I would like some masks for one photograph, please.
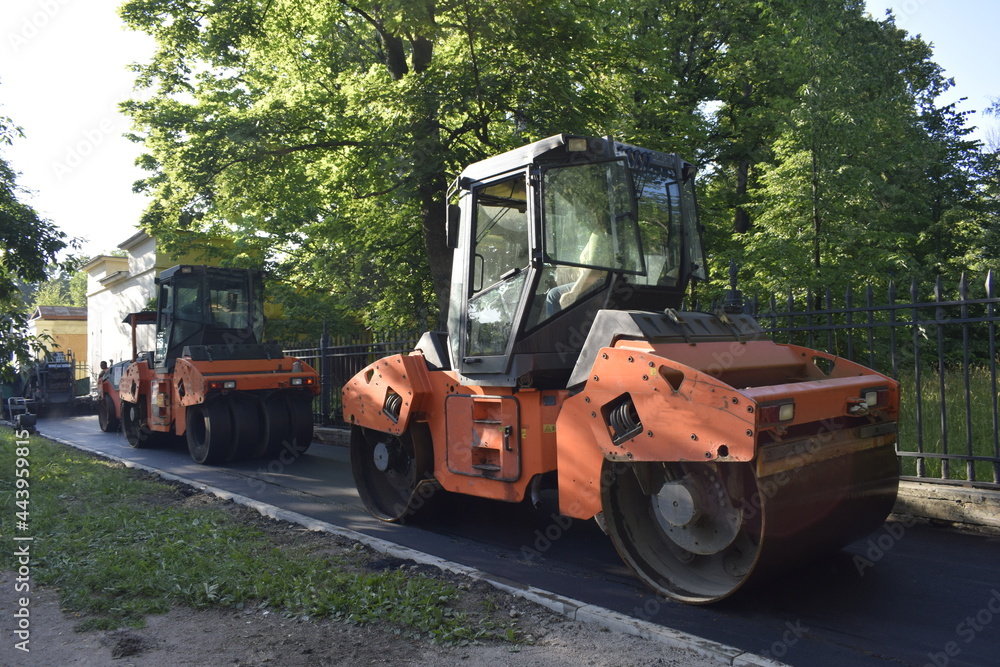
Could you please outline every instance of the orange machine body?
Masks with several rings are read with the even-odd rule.
[[[500,500],[521,501],[534,477],[556,471],[561,513],[586,520],[601,511],[601,476],[605,461],[756,462],[762,476],[773,475],[802,464],[847,455],[894,441],[899,395],[896,381],[847,360],[804,348],[759,340],[742,342],[664,343],[624,340],[601,350],[586,384],[575,392],[462,385],[454,372],[429,370],[420,352],[385,358],[369,366],[346,385],[342,396],[346,422],[385,433],[403,433],[413,424],[427,424],[434,444],[434,478],[446,490]],[[638,416],[634,433],[617,434],[608,425],[607,412],[628,397]],[[766,406],[794,405],[792,418],[768,424]],[[384,409],[393,394],[403,397],[398,416]],[[878,406],[860,408],[869,391],[879,396]],[[783,447],[780,457],[761,458],[759,453]]]
[[[119,388],[122,400],[134,403],[141,403],[144,395],[148,397],[148,415],[146,424],[151,431],[184,435],[187,428],[187,408],[204,403],[209,400],[241,394],[259,394],[277,390],[297,390],[315,396],[320,392],[318,373],[309,365],[295,358],[205,361],[195,361],[183,357],[176,360],[173,372],[153,368],[141,361],[130,365],[123,375]]]
[[[300,360],[286,356],[278,346],[264,342],[263,276],[260,271],[191,265],[179,265],[163,271],[157,279],[157,312],[131,313],[125,320],[132,326],[133,360],[120,379],[121,426],[131,447],[148,447],[166,436],[185,436],[193,461],[209,464],[276,454],[287,448],[298,456],[311,444],[313,429],[313,397],[319,393],[319,377],[315,370]],[[142,324],[155,324],[155,351],[138,352],[136,328]]]

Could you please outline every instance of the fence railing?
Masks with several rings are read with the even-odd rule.
[[[947,289],[939,278],[932,286],[913,283],[902,293],[893,283],[879,295],[873,287],[836,297],[829,291],[819,295],[808,292],[751,301],[744,309],[757,317],[769,337],[778,342],[788,342],[826,351],[873,368],[900,381],[902,403],[897,447],[904,477],[957,484],[971,484],[1000,488],[1000,451],[996,330],[1000,314],[1000,297],[991,272],[982,282],[970,283],[964,274],[956,286]],[[340,388],[359,371],[382,356],[412,351],[419,335],[410,333],[376,341],[368,337],[321,340],[316,346],[287,346],[286,353],[302,358],[320,372],[322,392],[313,405],[317,424],[342,425]]]
[[[408,353],[414,349],[420,334],[394,334],[383,340],[375,340],[369,335],[362,335],[332,338],[324,335],[315,346],[283,346],[285,354],[297,357],[312,366],[320,375],[321,392],[314,400],[313,412],[315,424],[336,426],[343,425],[341,389],[347,381],[370,364],[383,357],[401,353]]]
[[[963,273],[957,284],[947,289],[939,277],[933,285],[922,285],[914,280],[903,293],[892,283],[879,296],[870,285],[860,295],[849,289],[840,299],[828,291],[819,296],[810,292],[749,303],[746,309],[754,315],[773,340],[822,349],[878,370],[900,382],[902,401],[897,448],[905,478],[1000,487],[1000,437],[998,431],[997,321],[1000,298],[992,272],[982,281],[971,283]]]

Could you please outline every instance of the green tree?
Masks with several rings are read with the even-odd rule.
[[[45,269],[67,245],[64,233],[58,230],[52,223],[41,218],[35,210],[21,201],[24,193],[17,183],[17,174],[4,159],[0,159],[0,378],[9,379],[14,372],[13,361],[26,362],[32,340],[27,331],[22,294],[17,283],[30,283],[45,279]],[[0,144],[9,145],[22,133],[9,118],[0,117]]]
[[[168,247],[200,247],[234,264],[267,266],[306,294],[331,294],[375,327],[424,326],[446,308],[451,261],[444,237],[444,197],[449,179],[465,164],[497,151],[567,128],[591,129],[587,62],[579,63],[573,54],[587,50],[593,37],[590,25],[577,23],[569,7],[541,1],[503,0],[491,4],[425,1],[308,3],[297,0],[174,3],[164,0],[126,2],[122,15],[131,26],[155,36],[161,46],[152,62],[138,68],[138,82],[154,94],[126,105],[136,124],[135,137],[149,149],[142,163],[152,174],[137,186],[154,197],[142,223]]]
[[[878,22],[865,16],[863,4],[852,0],[826,0],[786,14],[787,48],[778,58],[789,81],[800,83],[789,106],[755,168],[756,176],[748,191],[753,223],[743,228],[735,224],[734,245],[756,286],[771,290],[810,287],[817,291],[828,286],[840,291],[849,284],[922,274],[934,263],[927,250],[933,228],[946,224],[944,212],[971,200],[974,176],[969,169],[976,145],[965,140],[964,117],[949,107],[937,108],[934,101],[949,85],[924,42],[897,28],[891,18]]]
[[[38,285],[31,302],[28,306],[29,315],[33,312],[40,306],[68,306],[72,305],[68,289],[68,282],[57,279],[50,279]]]
[[[148,177],[136,185],[153,197],[142,223],[168,250],[200,250],[233,265],[270,268],[290,322],[325,316],[334,331],[361,324],[385,330],[424,327],[440,318],[446,309],[451,261],[444,237],[444,197],[450,179],[475,160],[556,132],[611,134],[630,142],[679,153],[702,163],[703,220],[716,264],[739,259],[752,288],[820,287],[960,268],[989,255],[983,192],[990,168],[967,139],[964,113],[934,103],[948,84],[926,44],[885,21],[868,18],[861,0],[819,0],[806,6],[794,0],[672,0],[500,0],[486,5],[459,0],[367,0],[312,3],[301,0],[130,0],[121,11],[129,25],[155,36],[160,48],[151,62],[136,66],[140,95],[125,106],[135,122],[134,139],[145,143]]]
[[[33,286],[35,290],[27,301],[27,314],[31,314],[40,306],[64,306],[87,307],[87,273],[71,267],[82,265],[82,261],[70,259],[64,266],[55,265],[48,267],[46,280]]]

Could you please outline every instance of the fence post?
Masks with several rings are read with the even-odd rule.
[[[915,387],[914,402],[916,421],[916,453],[923,453],[923,422],[922,399],[922,385],[920,351],[920,330],[919,297],[919,289],[916,278],[912,278],[910,291],[912,308],[912,330],[914,353],[914,381]],[[917,477],[921,478],[926,476],[926,461],[924,457],[917,457]]]
[[[966,437],[967,453],[970,458],[966,460],[966,479],[973,482],[976,478],[975,473],[975,461],[971,458],[975,455],[974,451],[970,369],[970,339],[968,302],[969,298],[967,277],[964,271],[960,277],[959,292],[961,303],[960,316],[962,320],[963,354],[963,373],[965,400],[966,424]]]
[[[991,389],[991,402],[993,446],[994,459],[993,464],[993,483],[1000,483],[1000,416],[998,416],[998,397],[995,330],[994,315],[994,303],[995,293],[993,271],[989,270],[986,280],[987,306],[987,314],[989,322],[988,336],[989,343]]]
[[[833,302],[832,289],[827,287],[825,291],[825,307],[827,311],[826,317],[827,331],[827,351],[834,352],[837,348],[837,343],[833,315]]]
[[[944,327],[945,310],[941,304],[944,300],[941,276],[939,275],[936,280],[934,290],[935,302],[940,305],[935,306],[935,316],[937,340],[940,412],[941,438],[942,452],[945,456],[941,458],[941,479],[950,479],[950,461],[947,457],[948,452],[947,411],[946,404],[947,396],[945,380]]]
[[[326,425],[329,423],[330,419],[329,415],[331,402],[332,365],[331,350],[331,339],[327,329],[326,321],[324,319],[324,328],[320,340],[319,350],[321,371],[321,391],[322,413],[320,417],[321,424]]]
[[[899,375],[898,360],[896,342],[896,289],[895,282],[891,280],[888,287],[889,311],[890,354],[893,379],[899,380]]]
[[[852,285],[848,284],[845,295],[845,302],[847,349],[847,358],[853,361],[855,360],[854,349],[854,331],[853,310],[854,306]]]
[[[874,291],[872,286],[869,282],[866,289],[866,304],[868,328],[868,345],[869,359],[868,364],[870,368],[875,368],[876,364],[875,343],[875,327],[874,304]]]

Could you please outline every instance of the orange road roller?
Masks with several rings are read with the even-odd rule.
[[[659,594],[687,603],[710,603],[730,595],[752,579],[851,543],[879,527],[893,507],[899,479],[895,444],[900,392],[894,379],[824,352],[768,341],[756,321],[733,306],[714,313],[680,311],[689,282],[707,279],[694,187],[695,167],[677,156],[627,145],[608,138],[557,135],[468,166],[448,190],[447,235],[454,254],[447,332],[426,332],[411,353],[383,358],[357,374],[343,388],[343,414],[351,426],[351,466],[359,494],[372,515],[396,523],[418,516],[438,490],[516,503],[535,498],[544,485],[557,488],[559,513],[577,519],[596,519],[634,573]]]
[[[278,454],[286,450],[297,456],[308,449],[313,435],[312,398],[320,392],[317,372],[298,358],[285,356],[278,346],[263,343],[263,284],[261,272],[182,264],[162,272],[157,281],[157,313],[135,313],[125,319],[132,324],[134,361],[126,368],[119,383],[122,428],[131,447],[144,447],[171,436],[185,436],[192,459],[199,464],[212,464]],[[156,327],[156,350],[139,354],[136,349],[136,325],[155,321]]]

